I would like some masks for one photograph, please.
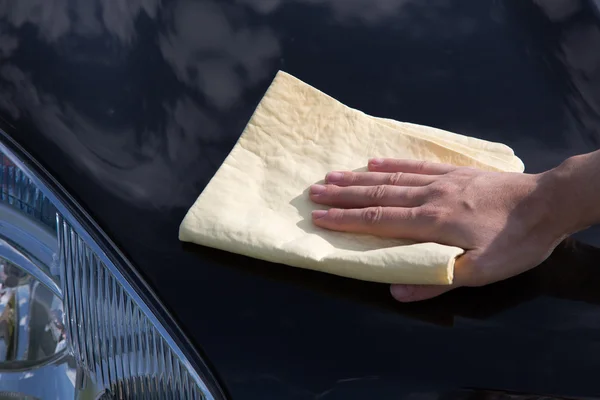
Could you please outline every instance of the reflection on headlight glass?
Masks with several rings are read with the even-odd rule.
[[[93,242],[86,236],[81,236],[82,229],[64,207],[51,198],[40,180],[24,170],[14,157],[8,158],[9,150],[0,143],[0,398],[31,399],[161,399],[165,398],[206,399],[214,398],[203,381],[139,296]]]
[[[11,206],[54,230],[56,226],[56,217],[57,211],[54,205],[50,201],[33,182],[29,179],[25,173],[13,164],[4,154],[0,153],[0,201],[4,204]]]
[[[66,334],[63,322],[63,313],[62,300],[30,275],[8,260],[0,256],[0,369],[19,369],[37,366],[52,360],[63,353],[66,347]],[[8,244],[0,242],[0,246],[4,247]]]

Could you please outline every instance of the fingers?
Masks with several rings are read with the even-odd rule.
[[[325,181],[329,184],[334,184],[338,186],[371,186],[380,185],[403,186],[425,186],[431,183],[435,180],[435,176],[427,175],[405,173],[403,172],[386,173],[382,172],[358,172],[334,171],[327,174]]]
[[[372,206],[416,207],[423,204],[425,196],[425,189],[418,187],[402,187],[385,185],[340,187],[335,185],[313,185],[310,189],[310,196],[312,201],[319,204],[342,208],[360,208]]]
[[[390,159],[381,158],[383,159],[371,159],[368,164],[369,171],[376,172],[386,172],[390,173],[397,172],[411,173],[429,175],[442,175],[457,169],[457,167],[448,164],[434,163],[426,161],[418,160]]]
[[[383,207],[378,206],[358,209],[348,209],[334,208],[327,210],[319,210],[313,211],[312,215],[314,224],[323,228],[335,231],[370,234],[375,236],[399,238],[405,238],[409,237],[414,240],[425,240],[422,233],[423,223],[419,224],[416,210],[419,208],[387,207]]]

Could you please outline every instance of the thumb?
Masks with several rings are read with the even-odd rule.
[[[391,294],[398,302],[412,302],[424,300],[436,297],[455,288],[455,286],[427,285],[414,285],[392,284],[390,290]]]
[[[390,288],[391,295],[399,302],[412,302],[431,299],[458,287],[468,284],[469,280],[473,273],[473,268],[476,257],[473,252],[468,252],[457,259],[455,266],[453,283],[450,285],[418,285],[396,284],[392,284]]]

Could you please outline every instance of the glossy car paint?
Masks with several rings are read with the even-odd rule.
[[[151,285],[193,343],[200,349],[233,399],[415,399],[493,397],[487,390],[554,396],[592,397],[600,395],[600,288],[599,252],[600,234],[592,229],[563,244],[545,264],[519,277],[484,288],[458,290],[434,300],[417,304],[398,304],[389,297],[388,287],[270,264],[214,250],[179,243],[176,233],[181,219],[231,149],[277,70],[281,68],[353,107],[374,115],[429,125],[510,145],[525,162],[528,173],[551,168],[568,156],[597,149],[600,112],[600,27],[592,1],[458,0],[114,0],[4,0],[0,2],[0,111],[2,128],[37,158],[98,222]]]

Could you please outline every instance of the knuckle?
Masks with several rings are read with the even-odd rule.
[[[364,210],[363,215],[363,220],[368,224],[375,224],[382,220],[383,212],[383,208],[381,207],[372,207]]]
[[[451,193],[452,189],[451,185],[446,182],[437,182],[436,184],[432,185],[431,185],[430,189],[432,193],[436,196],[445,196]]]
[[[343,222],[344,218],[344,210],[342,209],[333,208],[328,211],[328,215],[329,215],[331,221],[335,223],[339,223]]]
[[[335,185],[331,184],[327,184],[326,183],[325,188],[323,195],[329,196],[327,197],[336,196],[339,192],[339,188]]]
[[[425,160],[421,160],[420,162],[419,160],[416,166],[416,172],[421,173],[425,172],[428,166],[429,166],[429,162]]]
[[[375,200],[379,200],[385,197],[387,190],[385,186],[386,185],[378,185],[369,189],[369,193],[368,194],[371,199]]]
[[[362,181],[366,178],[365,177],[362,173],[353,172],[349,172],[346,179],[347,183],[351,186],[361,186]]]
[[[401,172],[397,172],[389,175],[388,179],[388,183],[391,185],[396,186],[400,186],[404,174]]]
[[[356,173],[350,172],[343,172],[342,175],[341,181],[342,183],[346,183],[352,185],[356,183],[358,178]]]
[[[423,220],[429,224],[436,226],[442,223],[446,220],[446,214],[445,210],[440,207],[434,206],[424,206],[422,207],[413,209],[415,214],[414,217]]]
[[[404,192],[404,196],[409,203],[414,203],[423,202],[424,200],[424,191],[417,188],[412,187],[408,187]]]
[[[467,177],[472,175],[472,174],[477,171],[474,168],[465,166],[460,166],[462,167],[458,167],[454,172],[453,170],[454,174],[455,174],[462,177]]]

